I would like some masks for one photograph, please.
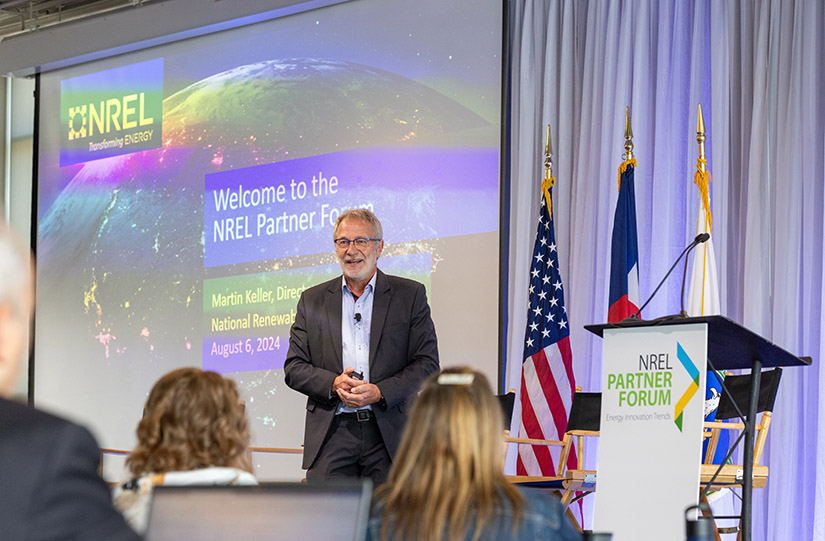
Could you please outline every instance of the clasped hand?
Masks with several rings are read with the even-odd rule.
[[[332,390],[337,394],[339,398],[347,407],[356,408],[361,408],[379,401],[382,396],[381,392],[376,385],[351,377],[354,368],[348,367],[338,376],[334,379]]]

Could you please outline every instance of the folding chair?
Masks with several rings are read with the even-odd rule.
[[[584,393],[577,387],[573,397],[566,430],[562,441],[506,437],[506,442],[524,445],[538,445],[557,446],[561,448],[560,455],[555,476],[508,476],[509,480],[514,483],[559,490],[562,494],[562,503],[567,507],[577,492],[583,492],[582,497],[595,489],[595,470],[584,470],[584,436],[598,436],[600,423],[601,393]],[[577,468],[567,470],[567,461],[574,444],[576,444],[576,458]]]
[[[501,395],[497,395],[502,411],[504,418],[505,442],[520,445],[537,445],[553,447],[562,447],[564,441],[529,438],[510,437],[509,432],[509,428],[514,406],[515,398],[515,390],[510,390],[507,394]],[[519,475],[507,476],[508,480],[515,484],[535,486],[555,490],[564,491],[563,483],[564,479],[562,466],[560,463],[557,476],[521,476]]]
[[[744,482],[744,466],[740,464],[729,464],[733,451],[743,437],[745,428],[743,415],[738,405],[743,406],[749,402],[752,376],[748,374],[742,375],[727,375],[724,380],[724,386],[727,391],[722,393],[716,415],[716,421],[704,423],[704,437],[709,439],[705,462],[701,467],[702,501],[707,502],[707,493],[724,488],[742,487]],[[757,414],[762,414],[755,427],[753,462],[753,488],[762,488],[766,486],[768,475],[768,467],[759,464],[766,440],[780,380],[782,372],[782,367],[762,373],[757,406]],[[726,458],[720,466],[711,463],[722,430],[740,430],[740,434],[729,450]],[[718,528],[719,533],[735,533],[739,528]],[[737,418],[743,421],[738,423],[720,421]],[[739,518],[737,517],[714,517],[718,518]]]
[[[575,438],[576,468],[568,469],[564,472],[564,491],[562,497],[562,504],[568,505],[594,491],[596,486],[596,470],[584,470],[584,437],[598,437],[600,429],[601,401],[601,393],[597,392],[584,393],[577,391],[574,395],[568,420],[567,429],[564,436],[564,443],[559,461],[559,476],[568,462],[569,455]],[[577,492],[582,493],[573,499]]]

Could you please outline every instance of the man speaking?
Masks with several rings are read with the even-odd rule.
[[[333,228],[333,241],[343,276],[305,290],[300,298],[290,336],[290,345],[285,363],[285,378],[288,386],[308,396],[303,461],[308,481],[346,477],[370,477],[376,486],[386,480],[393,455],[397,450],[410,402],[427,376],[439,369],[436,335],[423,285],[414,281],[385,274],[376,268],[383,249],[382,224],[370,210],[353,208],[339,215]]]

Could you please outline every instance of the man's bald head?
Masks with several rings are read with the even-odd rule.
[[[13,395],[28,342],[28,331],[33,300],[33,292],[30,266],[31,258],[28,251],[12,231],[4,224],[0,224],[0,396],[9,397]]]

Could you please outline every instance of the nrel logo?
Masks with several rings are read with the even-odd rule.
[[[86,105],[76,107],[71,107],[69,110],[69,140],[72,140],[86,137]]]
[[[63,130],[60,158],[60,167],[160,147],[162,139],[163,85],[163,58],[65,80],[61,84],[61,123]]]

